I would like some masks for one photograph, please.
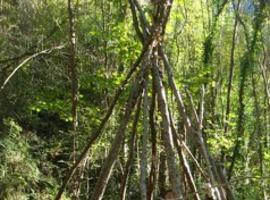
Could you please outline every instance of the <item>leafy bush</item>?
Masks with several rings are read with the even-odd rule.
[[[33,158],[32,153],[32,149],[31,143],[36,138],[30,133],[23,133],[21,127],[12,119],[5,119],[4,122],[4,126],[0,133],[0,172],[0,199],[16,200],[33,199],[52,199],[52,195],[56,192],[55,191],[58,187],[54,179],[50,178],[43,174],[40,168],[39,160]]]

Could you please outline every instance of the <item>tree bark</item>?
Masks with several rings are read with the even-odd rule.
[[[137,109],[135,114],[134,119],[131,135],[129,146],[129,152],[128,159],[126,163],[125,170],[123,176],[121,180],[120,193],[121,200],[125,200],[126,198],[126,194],[128,177],[130,172],[132,161],[133,161],[134,153],[136,145],[136,139],[137,125],[139,120],[140,112],[140,103],[141,105],[140,101],[141,101],[140,99],[137,105]]]
[[[68,0],[68,10],[69,32],[69,75],[71,83],[71,105],[72,103],[71,109],[72,125],[72,129],[71,131],[73,143],[72,154],[71,153],[72,157],[73,165],[76,161],[76,153],[77,149],[76,144],[76,140],[78,121],[77,107],[78,105],[78,82],[76,64],[76,43],[75,22],[75,15],[73,9],[72,0]],[[73,179],[72,195],[72,199],[78,199],[80,191],[80,183],[79,179],[80,175],[79,171]]]
[[[157,167],[158,162],[157,147],[157,132],[155,122],[155,116],[156,98],[156,92],[154,87],[154,83],[152,81],[152,97],[151,104],[149,112],[149,119],[151,134],[152,151],[152,155],[151,168],[149,177],[148,182],[148,186],[147,190],[148,194],[147,200],[153,200],[154,196],[154,192],[157,176],[157,171],[158,165]]]
[[[194,199],[195,200],[199,200],[201,199],[198,193],[198,191],[190,169],[189,164],[183,151],[180,144],[178,143],[177,138],[177,133],[171,113],[170,114],[170,119],[172,130],[173,137],[174,143],[176,147],[180,161],[181,161],[183,168],[185,176],[186,175],[189,186],[189,187],[191,190],[192,195]]]
[[[159,164],[159,169],[158,184],[159,194],[160,196],[164,196],[166,191],[166,155],[164,151],[162,151],[160,152],[159,161],[160,159]]]
[[[163,86],[158,67],[159,66],[158,59],[158,54],[157,49],[156,49],[153,54],[154,54],[152,61],[152,74],[153,80],[155,84],[155,88],[157,92],[158,96],[158,103],[160,112],[162,119],[162,138],[164,142],[164,146],[166,153],[167,162],[169,175],[169,179],[172,187],[172,189],[176,199],[179,198],[181,199],[183,196],[180,180],[181,180],[179,170],[176,163],[175,154],[173,143],[173,137],[172,135],[170,123],[169,116],[168,104],[166,98],[165,90]]]
[[[143,127],[142,146],[140,162],[140,172],[141,172],[140,176],[140,180],[141,198],[143,200],[147,200],[147,144],[149,132],[148,115],[148,109],[149,105],[148,100],[148,78],[146,75],[144,82],[143,102]],[[147,66],[147,62],[143,63]]]

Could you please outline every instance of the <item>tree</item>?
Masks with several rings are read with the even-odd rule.
[[[91,1],[53,0],[46,1],[30,0],[26,1],[0,1],[0,67],[0,170],[0,199],[144,199],[151,200],[160,198],[233,200],[238,199],[267,199],[269,195],[269,171],[270,161],[269,140],[269,53],[270,47],[268,17],[270,7],[265,0],[246,1],[209,0],[191,1],[170,0],[154,1],[132,0]]]

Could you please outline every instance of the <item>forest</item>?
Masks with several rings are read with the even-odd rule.
[[[270,200],[270,0],[0,0],[0,200],[185,200]]]

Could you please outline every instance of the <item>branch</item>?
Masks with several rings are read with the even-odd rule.
[[[41,55],[48,54],[50,54],[52,51],[57,50],[63,49],[65,46],[66,45],[61,45],[59,46],[58,46],[48,49],[42,51],[34,54],[27,58],[12,71],[12,72],[7,78],[2,85],[0,89],[0,92],[4,89],[6,85],[19,69],[29,62],[30,60]]]
[[[64,20],[60,22],[60,23],[55,20],[55,25],[46,37],[43,38],[38,41],[37,42],[37,43],[33,45],[29,48],[23,53],[19,55],[13,57],[7,58],[0,60],[0,63],[4,64],[12,61],[16,61],[21,59],[32,54],[37,53],[35,49],[37,48],[39,44],[44,43],[42,42],[47,41],[59,30],[61,30],[61,25],[65,24],[67,20],[66,21],[66,17]],[[8,65],[7,68],[9,67]],[[6,69],[5,67],[4,69]]]

